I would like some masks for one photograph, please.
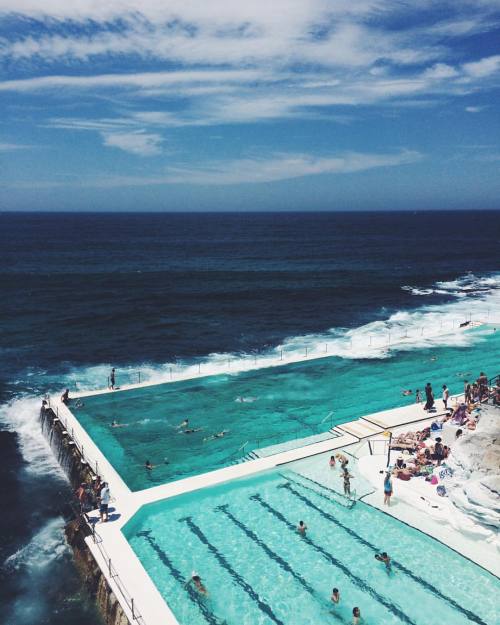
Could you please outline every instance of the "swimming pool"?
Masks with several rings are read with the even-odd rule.
[[[496,374],[500,355],[500,333],[493,331],[472,346],[461,348],[445,347],[402,352],[385,359],[350,360],[334,357],[262,369],[231,375],[220,375],[83,398],[84,406],[78,409],[72,401],[69,407],[129,487],[138,490],[226,466],[253,449],[268,448],[278,443],[327,431],[333,426],[375,412],[411,403],[415,398],[402,396],[402,389],[423,387],[428,380],[432,381],[438,398],[441,383],[447,383],[453,393],[462,391],[464,373],[476,377],[481,369]],[[177,427],[187,416],[194,432],[188,435]],[[152,472],[144,469],[146,459],[156,465]],[[210,438],[224,429],[226,433],[223,438]],[[114,420],[125,427],[110,427]]]
[[[359,501],[352,508],[326,485],[341,481],[336,471],[328,468],[328,454],[289,465],[283,469],[152,504],[141,509],[124,528],[126,538],[181,625],[242,625],[316,625],[320,623],[351,623],[352,607],[359,606],[366,625],[498,625],[497,599],[500,591],[500,580],[438,542]],[[192,588],[184,586],[194,570],[200,575],[209,592],[209,598],[204,598]],[[388,551],[393,561],[392,573],[388,574],[383,564],[373,558],[379,551]],[[334,607],[329,598],[333,587],[340,589],[341,602]],[[323,484],[310,478],[311,462],[315,463],[318,474],[323,473]],[[306,537],[299,535],[296,529],[299,520],[304,520],[308,528]]]

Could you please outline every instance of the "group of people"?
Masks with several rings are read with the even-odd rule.
[[[75,495],[80,507],[80,513],[84,514],[94,509],[98,506],[99,508],[101,522],[107,522],[109,519],[109,505],[111,497],[109,487],[107,483],[101,480],[99,476],[93,477],[93,483],[82,482],[75,492]]]
[[[349,471],[348,466],[349,460],[345,455],[341,453],[337,453],[337,454],[330,456],[329,465],[331,469],[335,469],[338,461],[340,466],[341,470],[340,476],[343,481],[343,485],[344,495],[350,498],[351,494],[351,481],[354,477]]]
[[[479,376],[475,382],[471,382],[464,380],[463,392],[465,404],[469,405],[478,404],[488,400],[491,397],[496,405],[500,404],[500,375],[497,379],[495,388],[490,389],[487,375],[482,370]],[[424,388],[425,398],[424,410],[432,412],[436,410],[435,405],[435,398],[431,383],[429,381]],[[442,399],[444,410],[449,411],[450,392],[447,384],[442,384]],[[416,389],[416,403],[422,403],[422,396],[420,390]],[[412,395],[411,389],[403,391],[403,395]]]

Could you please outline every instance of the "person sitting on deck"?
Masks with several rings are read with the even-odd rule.
[[[67,404],[69,401],[69,389],[65,389],[64,393],[62,394],[60,399],[63,404]]]

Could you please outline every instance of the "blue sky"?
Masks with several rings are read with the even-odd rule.
[[[400,0],[231,0],[108,0],[101,2],[86,0],[0,0],[0,210],[278,210],[463,209],[500,208],[500,0],[408,1]]]

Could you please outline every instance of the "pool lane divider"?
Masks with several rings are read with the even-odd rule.
[[[369,594],[396,616],[403,622],[409,625],[418,625],[413,620],[394,604],[386,599],[362,579],[350,571],[348,567],[341,562],[325,549],[316,543],[306,535],[302,535],[301,539],[318,552],[329,562],[334,566],[339,569],[358,587]],[[282,522],[291,531],[297,535],[296,527],[277,510],[261,498],[260,494],[250,495],[250,499],[256,501],[265,509]]]
[[[202,543],[206,545],[209,550],[215,557],[219,563],[230,575],[234,580],[254,601],[259,607],[261,611],[267,615],[270,619],[278,625],[285,625],[285,623],[276,616],[269,605],[265,602],[261,600],[259,596],[251,586],[229,563],[224,555],[210,542],[201,529],[192,519],[193,518],[189,516],[178,520],[180,522],[185,522],[191,531]]]
[[[480,625],[489,625],[477,615],[459,604],[458,602],[444,594],[432,584],[414,573],[402,564],[395,560],[391,560],[391,565],[401,571],[430,592],[441,599],[460,612],[470,620]],[[308,498],[294,489],[289,482],[278,486],[291,492],[295,497],[299,499],[310,508],[317,512],[326,519],[330,521],[346,532],[358,542],[369,548],[375,553],[380,553],[381,549],[361,536],[356,532],[341,522],[331,514],[323,510]],[[326,499],[324,495],[304,485],[300,484],[299,486],[312,492]]]
[[[293,576],[293,578],[297,581],[319,602],[322,609],[326,609],[326,605],[317,592],[304,578],[291,567],[289,563],[276,553],[249,528],[245,524],[232,514],[227,503],[215,508],[215,511],[220,511],[224,514],[240,529],[254,542],[262,548],[268,557],[278,563],[281,568]],[[327,612],[343,622],[339,615],[332,611]]]
[[[145,539],[151,547],[157,554],[161,561],[168,569],[171,575],[187,590],[189,597],[194,604],[197,605],[206,621],[211,625],[224,625],[224,622],[216,617],[207,606],[204,600],[196,590],[189,584],[186,585],[186,581],[179,570],[175,567],[167,555],[156,542],[151,535],[151,530],[146,530],[137,533],[137,536]]]
[[[289,482],[293,483],[316,494],[322,498],[325,499],[331,503],[335,503],[345,508],[349,509],[353,508],[356,503],[357,499],[351,499],[344,495],[316,481],[309,477],[293,472],[301,479],[306,480],[317,486],[319,488],[326,491],[335,497],[332,497],[317,491],[317,490],[307,486],[291,477],[287,474],[280,473],[280,476]]]

